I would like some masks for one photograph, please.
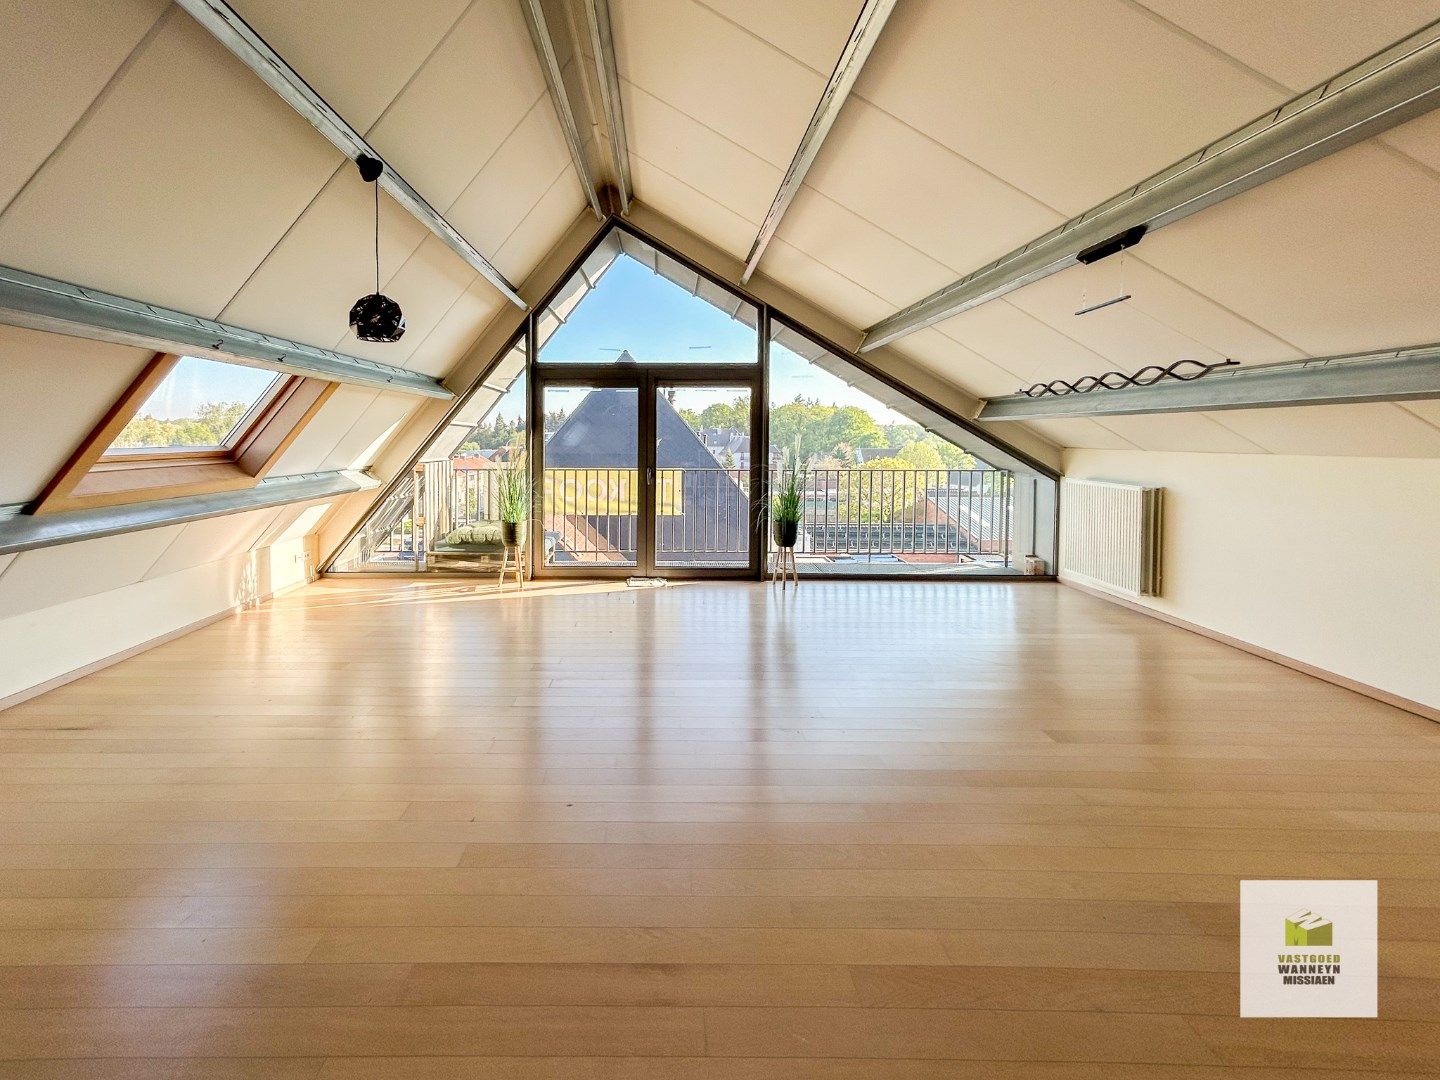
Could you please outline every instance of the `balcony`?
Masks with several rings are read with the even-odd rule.
[[[900,576],[1015,572],[1012,559],[1013,476],[1002,470],[891,469],[863,468],[818,468],[807,473],[803,516],[796,553],[801,574]],[[486,554],[449,541],[459,529],[495,521],[497,470],[472,458],[423,462],[368,523],[333,569],[341,571],[389,571],[482,570],[492,561]],[[619,468],[544,469],[536,506],[545,566],[636,567],[642,539],[643,490],[636,470]],[[749,565],[750,545],[759,538],[749,495],[749,469],[659,469],[655,492],[654,562],[658,570],[675,567],[743,568]]]

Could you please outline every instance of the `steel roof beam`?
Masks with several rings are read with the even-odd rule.
[[[0,323],[88,339],[250,365],[329,380],[439,398],[450,398],[454,395],[437,380],[424,374],[289,340],[0,265]]]
[[[1440,24],[1434,23],[1193,153],[1178,162],[952,284],[878,322],[867,330],[859,350],[867,352],[1077,264],[1079,254],[1138,228],[1153,231],[1428,112],[1440,103]]]
[[[515,305],[526,311],[527,305],[500,271],[435,209],[402,176],[293,69],[223,0],[177,0],[180,6],[255,73],[271,89],[353,162],[365,155],[384,162],[384,170],[378,183],[395,201],[448,246]]]
[[[378,481],[364,472],[339,470],[265,478],[253,487],[194,496],[90,508],[41,516],[19,513],[17,508],[8,506],[0,516],[0,554],[13,553],[197,521],[218,516],[337,497],[380,486]]]
[[[1032,397],[1019,394],[985,400],[977,419],[984,422],[1289,407],[1329,404],[1387,402],[1440,398],[1440,343],[1403,349],[1341,355],[1272,364],[1222,369],[1190,381],[1162,381],[1149,386]]]
[[[790,204],[798,193],[826,138],[839,115],[897,0],[866,0],[837,63],[822,93],[820,100],[753,243],[740,279],[742,284],[750,280]]]
[[[562,68],[541,0],[519,0],[553,104],[579,180],[592,211],[602,220],[606,215],[564,81]]]
[[[628,140],[624,117],[608,0],[584,0],[592,50],[596,65],[600,97],[605,114],[621,214],[628,213],[632,190],[629,161]]]

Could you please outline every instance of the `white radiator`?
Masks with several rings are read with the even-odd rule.
[[[1137,485],[1065,478],[1062,482],[1060,575],[1088,586],[1132,596],[1160,596],[1161,582],[1162,489]]]

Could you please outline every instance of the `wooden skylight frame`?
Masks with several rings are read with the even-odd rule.
[[[169,447],[112,452],[113,443],[179,362],[184,354],[157,353],[70,457],[29,510],[36,515],[162,499],[186,497],[253,487],[265,476],[339,385],[325,379],[289,375],[267,390],[220,447]]]

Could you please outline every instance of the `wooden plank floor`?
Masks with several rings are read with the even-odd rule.
[[[687,584],[656,591],[557,583],[499,596],[488,583],[333,580],[154,650],[0,714],[0,1078],[196,1078],[528,1080],[858,1080],[1346,1077],[1433,1074],[1440,1049],[1440,726],[1056,585],[813,582],[784,594],[756,584]],[[1378,877],[1382,907],[1381,1020],[1239,1020],[1236,1010],[1239,878]]]

